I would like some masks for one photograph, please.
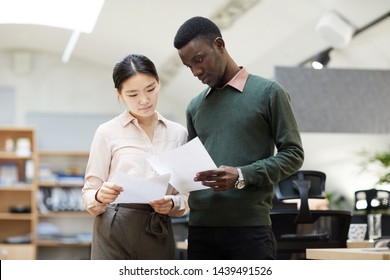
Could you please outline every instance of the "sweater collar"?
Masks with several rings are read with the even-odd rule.
[[[227,88],[225,87],[230,86],[236,89],[240,92],[243,92],[244,88],[245,85],[249,75],[248,71],[243,67],[239,67],[241,68],[235,76],[223,86],[222,85],[221,89]],[[209,93],[214,89],[210,87],[209,88],[205,94],[205,97],[207,97]]]

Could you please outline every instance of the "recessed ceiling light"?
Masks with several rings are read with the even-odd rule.
[[[33,0],[0,0],[0,24],[21,24],[40,25],[68,29],[73,31],[63,54],[62,59],[64,63],[68,62],[81,33],[89,33],[93,30],[105,0]]]
[[[31,24],[48,26],[81,31],[79,32],[89,33],[93,30],[105,0],[33,0],[0,0],[0,24]]]

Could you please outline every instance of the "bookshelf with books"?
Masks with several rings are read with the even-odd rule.
[[[88,152],[80,151],[39,151],[39,186],[37,196],[37,205],[39,210],[37,232],[38,259],[90,259],[91,234],[92,232],[93,216],[86,212],[82,204],[81,188],[84,182],[84,173],[88,158]]]
[[[35,195],[37,187],[37,174],[38,158],[36,150],[36,132],[34,128],[26,127],[0,127],[0,259],[22,259],[27,260],[36,258],[36,230],[37,212]]]

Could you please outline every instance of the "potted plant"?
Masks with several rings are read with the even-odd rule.
[[[376,165],[380,171],[379,170],[379,175],[378,179],[377,184],[390,184],[390,148],[389,150],[371,153],[365,150],[360,154],[366,159],[362,161],[362,167],[366,170],[368,169],[369,165]]]
[[[361,165],[365,171],[369,170],[374,171],[378,174],[377,185],[390,185],[390,149],[386,150],[377,152],[369,152],[365,150],[360,154],[365,158],[361,163]],[[374,189],[358,191],[359,192],[365,193],[364,198],[362,201],[366,200],[367,202],[366,208],[367,213],[378,214],[385,213],[389,213],[389,191],[385,190],[380,190],[376,188],[372,188]],[[359,201],[355,201],[355,208],[360,209],[358,206]]]

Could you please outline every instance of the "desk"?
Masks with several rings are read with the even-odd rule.
[[[306,249],[306,259],[332,260],[390,260],[390,250],[387,248],[334,248],[330,249]]]
[[[374,247],[374,241],[372,240],[364,240],[360,241],[352,240],[347,240],[347,248],[370,248]]]
[[[178,252],[179,255],[178,256],[180,260],[184,260],[187,259],[187,248],[188,244],[187,241],[177,241],[176,244],[176,248]]]
[[[180,250],[186,251],[187,249],[188,244],[187,241],[177,241],[176,243],[176,247],[179,251]]]

